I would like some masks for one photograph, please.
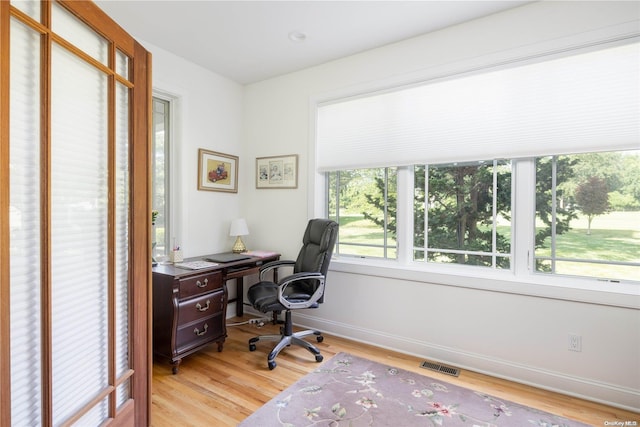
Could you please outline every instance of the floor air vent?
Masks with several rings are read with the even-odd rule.
[[[461,369],[451,367],[428,361],[424,361],[421,365],[422,368],[428,369],[433,371],[442,373],[448,375],[458,377]]]

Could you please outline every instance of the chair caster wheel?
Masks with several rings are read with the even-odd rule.
[[[320,335],[321,336],[317,336],[316,338],[318,343],[319,343],[323,342],[324,338],[324,337]]]
[[[317,355],[315,356],[316,362],[322,362],[323,360],[323,356],[321,355]]]
[[[249,351],[254,351],[256,350],[256,346],[253,344],[249,344]]]
[[[276,362],[274,361],[270,361],[269,360],[268,365],[269,370],[273,370],[276,366]]]

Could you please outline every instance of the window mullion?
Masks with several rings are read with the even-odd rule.
[[[336,175],[335,184],[335,195],[336,217],[336,223],[340,224],[340,191],[341,175],[341,171],[337,171]],[[338,232],[338,236],[336,239],[336,245],[335,252],[340,255],[340,236]]]
[[[512,161],[512,178],[513,182],[511,191],[512,211],[512,226],[513,232],[511,256],[512,260],[511,265],[516,276],[528,274],[535,270],[534,250],[535,242],[535,220],[536,214],[535,175],[536,171],[534,159],[520,159]]]
[[[424,261],[428,263],[428,241],[429,237],[428,228],[429,204],[429,165],[425,165],[424,170],[424,192],[425,198],[424,205],[424,225],[423,223],[424,235],[423,241],[424,247]]]
[[[383,201],[384,199],[383,206],[383,252],[385,260],[388,256],[388,195],[388,187],[389,183],[388,174],[388,168],[384,168],[384,178]]]
[[[557,215],[557,161],[558,157],[553,155],[552,168],[552,201],[551,199],[552,207],[551,236],[551,272],[554,273],[556,272],[556,233],[557,229],[556,224],[557,218],[556,213]]]
[[[493,190],[492,199],[492,215],[493,219],[492,232],[492,268],[496,268],[497,264],[497,254],[498,250],[497,247],[497,194],[498,190],[497,181],[497,169],[498,161],[494,159],[493,162],[493,181],[492,186]]]
[[[413,167],[398,167],[396,189],[397,193],[396,220],[396,235],[397,259],[400,264],[409,264],[413,259],[414,232],[413,225]]]

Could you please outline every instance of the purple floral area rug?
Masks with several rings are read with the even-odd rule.
[[[585,424],[428,377],[344,353],[340,353],[335,356],[282,392],[242,422],[241,427],[273,427],[329,426],[333,427],[386,426],[400,427],[413,426],[549,426],[577,427]]]

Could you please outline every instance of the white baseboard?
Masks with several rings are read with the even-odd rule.
[[[586,378],[571,376],[558,372],[550,371],[510,361],[493,358],[477,353],[466,352],[432,343],[414,340],[373,330],[323,319],[296,312],[293,319],[296,326],[316,329],[334,335],[430,360],[503,379],[596,402],[631,411],[640,412],[640,390],[626,388]]]

